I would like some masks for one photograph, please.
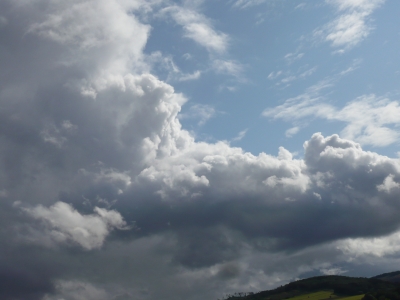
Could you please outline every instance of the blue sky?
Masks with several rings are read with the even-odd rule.
[[[338,111],[357,98],[373,95],[378,99],[385,98],[389,101],[396,101],[398,96],[399,65],[395,58],[398,49],[397,3],[376,1],[372,3],[361,1],[359,8],[355,5],[341,8],[342,1],[321,2],[275,1],[244,2],[200,1],[195,4],[188,2],[184,7],[199,14],[211,32],[221,39],[225,50],[211,49],[188,36],[183,27],[168,16],[156,18],[146,49],[147,54],[160,50],[183,74],[194,74],[200,72],[198,78],[182,81],[172,76],[173,68],[155,71],[159,77],[170,82],[178,92],[183,92],[190,100],[182,109],[182,114],[194,117],[198,109],[198,118],[181,118],[183,126],[194,132],[199,140],[226,140],[253,153],[265,152],[274,154],[281,145],[295,152],[302,152],[302,142],[316,132],[321,132],[325,135],[341,133],[350,120],[339,120],[311,114],[297,120],[276,119],[272,116],[263,116],[263,111],[282,105],[287,99],[294,98],[323,83],[328,86],[318,93],[318,104],[329,104]],[[386,155],[396,156],[397,140],[361,143],[368,149],[378,149]],[[232,63],[232,70],[218,71],[214,66],[216,60]],[[334,28],[340,18],[349,18],[348,28]],[[243,131],[247,132],[241,140],[233,140]],[[396,122],[385,126],[394,127]],[[205,122],[206,115],[210,118]],[[357,140],[362,141],[361,135]]]
[[[400,174],[399,141],[400,134],[398,2],[386,0],[346,0],[304,1],[274,0],[43,0],[2,0],[0,4],[0,298],[23,300],[136,300],[219,299],[228,293],[267,290],[307,276],[341,274],[355,276],[371,276],[400,269]]]

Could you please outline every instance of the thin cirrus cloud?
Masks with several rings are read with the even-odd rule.
[[[233,76],[241,80],[242,76],[243,66],[238,62],[224,58],[224,56],[227,52],[230,44],[230,39],[228,35],[214,29],[210,20],[193,8],[190,8],[178,6],[169,6],[161,10],[161,15],[170,15],[177,24],[181,25],[184,31],[184,37],[189,38],[199,45],[205,48],[209,52],[211,59],[211,64],[210,68],[217,73]],[[178,80],[183,81],[198,79],[200,76],[200,71],[197,71],[191,74],[182,74]]]
[[[210,21],[203,15],[199,13],[192,9],[176,6],[172,6],[163,9],[161,13],[166,13],[170,14],[177,24],[182,25],[184,32],[184,36],[192,40],[209,51],[213,53],[218,53],[220,54],[226,52],[229,44],[229,38],[227,34],[220,32],[216,31],[212,26]]]
[[[237,136],[232,139],[231,142],[235,142],[240,141],[246,136],[248,129],[246,129],[241,131],[240,131]]]
[[[304,120],[309,117],[314,117],[326,120],[344,122],[345,126],[341,133],[342,137],[357,141],[364,145],[371,145],[381,147],[387,146],[396,142],[400,134],[396,128],[399,123],[400,113],[399,103],[386,98],[380,98],[374,95],[365,95],[345,104],[342,108],[338,108],[330,104],[324,102],[323,98],[320,94],[321,90],[332,85],[328,82],[323,81],[318,84],[308,89],[305,93],[293,98],[288,99],[281,105],[264,110],[262,115],[268,118],[290,121],[295,120]],[[290,131],[288,131],[290,137]]]
[[[233,7],[242,9],[247,8],[253,6],[259,5],[267,1],[265,0],[238,0],[234,2]]]
[[[341,53],[357,45],[368,36],[373,28],[369,19],[371,14],[384,3],[384,0],[353,0],[349,1],[343,0],[329,0],[326,2],[335,7],[338,12],[338,16],[332,21],[321,28],[314,31],[314,36],[319,37],[326,41],[331,43],[332,47],[339,48],[338,52]]]
[[[300,128],[297,126],[290,128],[289,129],[285,131],[285,136],[289,138],[293,136],[299,132]]]
[[[168,73],[166,81],[170,82],[179,81],[187,81],[196,80],[200,78],[202,73],[200,70],[197,70],[192,73],[186,73],[181,70],[176,64],[171,56],[163,55],[160,51],[156,51],[146,57],[146,62],[150,65],[152,70],[158,68]]]
[[[205,124],[206,122],[217,114],[217,112],[215,108],[209,105],[201,104],[195,104],[190,107],[190,108],[188,112],[184,113],[182,113],[178,115],[179,119],[191,119],[198,120],[198,125],[200,126]]]
[[[213,61],[212,66],[212,67],[217,73],[229,75],[236,77],[240,79],[243,72],[244,67],[242,65],[235,61],[229,60],[218,59]]]

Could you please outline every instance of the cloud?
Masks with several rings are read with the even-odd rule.
[[[166,81],[170,82],[179,81],[185,81],[196,80],[201,77],[202,72],[198,70],[190,74],[182,72],[182,71],[176,64],[171,56],[163,55],[160,51],[156,51],[150,54],[146,59],[149,65],[151,65],[153,70],[160,69],[167,72],[167,76]]]
[[[118,212],[95,207],[94,211],[95,215],[82,215],[68,204],[61,202],[57,202],[49,208],[44,207],[40,205],[33,208],[25,208],[24,211],[34,218],[45,222],[47,230],[43,233],[56,243],[74,242],[87,250],[91,250],[102,246],[106,237],[113,228],[122,229],[127,229],[126,223]]]
[[[186,81],[199,79],[201,75],[201,72],[199,71],[195,71],[194,73],[190,74],[185,74],[181,76],[178,80],[181,81]]]
[[[271,72],[268,76],[267,78],[271,80],[275,79],[281,75],[282,73],[282,71],[277,71],[275,72]]]
[[[345,273],[348,271],[345,271],[340,268],[324,268],[320,270],[322,274],[327,275],[340,275]]]
[[[242,9],[247,8],[252,6],[256,6],[261,4],[265,2],[265,0],[237,0],[233,5],[233,7]]]
[[[317,69],[317,67],[315,67],[304,70],[304,68],[295,74],[294,74],[290,71],[284,73],[283,71],[272,72],[266,77],[270,80],[274,80],[281,76],[281,75],[284,76],[281,80],[275,84],[279,85],[283,84],[287,86],[289,86],[291,82],[292,82],[299,79],[303,79],[307,77],[312,75]]]
[[[242,140],[245,136],[248,130],[249,129],[245,129],[245,130],[240,131],[236,137],[231,140],[233,142]]]
[[[348,103],[343,108],[337,108],[330,104],[324,103],[319,95],[320,87],[314,86],[305,93],[297,97],[286,100],[285,103],[277,107],[264,110],[263,116],[290,121],[295,120],[302,120],[307,117],[311,116],[327,120],[331,120],[343,122],[346,124],[341,133],[343,137],[357,141],[365,145],[371,145],[383,147],[397,142],[399,134],[395,127],[399,122],[400,111],[398,101],[394,101],[384,98],[379,98],[374,95],[364,95]],[[330,84],[319,83],[327,88]]]
[[[287,130],[286,131],[285,133],[286,137],[291,137],[296,134],[297,134],[300,129],[298,126],[294,126],[296,127],[293,127]]]
[[[212,67],[217,73],[231,75],[240,78],[243,70],[243,66],[236,62],[231,60],[224,60],[218,59],[213,61]]]
[[[329,0],[328,3],[335,7],[339,14],[337,18],[327,24],[322,28],[315,31],[313,35],[322,37],[325,41],[330,42],[333,47],[340,48],[339,52],[345,51],[357,45],[368,36],[373,28],[369,23],[369,18],[373,11],[383,4],[385,0],[356,0],[352,1],[336,0]]]
[[[195,104],[193,105],[192,105],[187,113],[183,113],[179,114],[179,119],[199,119],[198,124],[199,126],[203,125],[211,118],[215,116],[217,112],[216,112],[215,108],[209,105],[199,104]]]
[[[290,64],[297,60],[301,59],[304,55],[304,53],[299,53],[295,52],[297,53],[289,53],[284,56],[285,61],[286,60],[288,64]]]
[[[391,234],[383,237],[373,238],[366,238],[346,239],[338,243],[337,247],[351,257],[367,256],[371,256],[382,257],[386,255],[392,255],[397,254],[400,250],[400,234],[397,230],[397,232]]]
[[[280,147],[276,156],[263,153],[255,155],[221,141],[210,143],[197,141],[180,123],[179,114],[187,99],[169,84],[148,73],[151,67],[143,51],[150,33],[149,26],[142,23],[137,15],[149,11],[148,1],[75,1],[68,3],[42,0],[19,3],[7,0],[0,2],[0,9],[8,22],[2,29],[2,48],[0,76],[8,79],[0,82],[0,179],[0,298],[5,299],[131,299],[213,299],[237,291],[251,291],[275,287],[308,272],[337,269],[346,270],[358,267],[347,260],[355,256],[338,244],[349,239],[381,238],[395,232],[399,226],[399,199],[400,165],[399,160],[363,150],[359,143],[333,135],[325,137],[317,133],[304,143],[304,158],[295,159],[289,150]],[[348,136],[383,144],[373,133],[375,129],[397,124],[397,103],[374,97],[363,97],[341,109],[322,103],[321,91],[333,83],[325,81],[308,89],[306,94],[274,110],[277,118],[292,120],[295,110],[298,117],[314,115],[348,122]],[[198,106],[195,110],[205,119],[213,113],[211,108]],[[224,71],[234,73],[236,69],[230,61],[221,59]],[[384,244],[381,253],[390,253],[390,244]],[[212,52],[225,47],[206,46]],[[128,224],[135,224],[134,230],[124,230]],[[363,124],[363,114],[372,125]],[[363,112],[359,117],[353,115],[355,110]],[[384,257],[386,264],[394,261]]]
[[[110,295],[105,291],[96,287],[89,283],[82,282],[76,281],[59,281],[56,285],[57,292],[56,296],[46,295],[42,300],[64,299],[64,298],[68,299],[77,300],[103,300],[110,299]]]
[[[228,49],[229,38],[227,34],[214,30],[212,26],[210,21],[203,15],[191,9],[177,6],[172,6],[164,9],[162,13],[169,13],[176,22],[183,27],[184,31],[184,36],[194,41],[201,46],[206,48],[209,52],[223,53]]]

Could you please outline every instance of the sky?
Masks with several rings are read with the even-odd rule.
[[[300,278],[321,275],[371,276],[400,269],[400,108],[399,95],[400,61],[399,1],[389,0],[328,0],[324,1],[260,0],[1,0],[0,5],[0,298],[7,300],[141,300],[218,299],[236,292],[255,292],[273,288]]]

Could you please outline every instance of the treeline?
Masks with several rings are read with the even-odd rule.
[[[254,292],[236,292],[232,294],[227,294],[221,299],[217,299],[220,300],[233,300],[238,299],[249,296],[254,295]]]
[[[364,300],[400,300],[400,289],[398,289],[398,284],[373,278],[359,278],[333,275],[331,276],[320,276],[296,281],[277,288],[273,290],[263,291],[256,293],[237,293],[227,296],[221,300],[262,300],[268,298],[271,300],[276,300],[289,298],[301,294],[323,290],[332,290],[337,296],[347,296],[364,294],[366,295]]]
[[[400,287],[399,287],[394,290],[381,290],[368,293],[364,296],[362,300],[400,300]]]

